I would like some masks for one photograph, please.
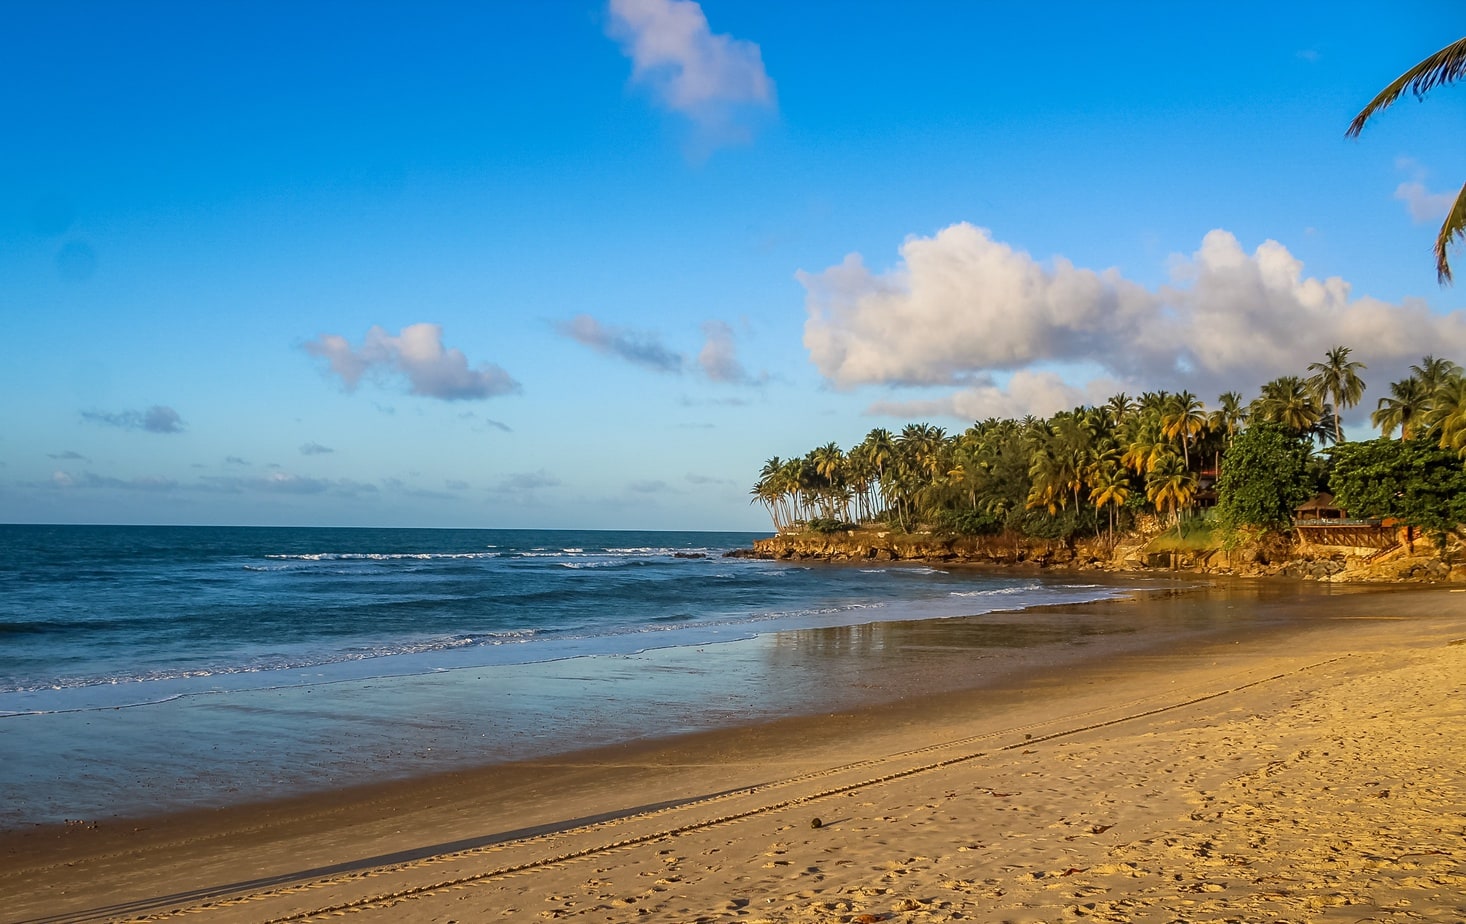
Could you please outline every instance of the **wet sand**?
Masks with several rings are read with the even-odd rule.
[[[1393,588],[1375,592],[1178,595],[1134,603],[1182,625],[1208,607],[1241,607],[1232,630],[1207,616],[1207,632],[1171,635],[1172,644],[1117,646],[1104,654],[1004,673],[963,674],[960,644],[916,659],[845,651],[843,683],[866,677],[874,688],[824,714],[308,795],[267,804],[20,831],[3,837],[0,920],[194,919],[228,921],[310,920],[344,913],[381,921],[520,920],[650,921],[1463,920],[1466,894],[1466,643],[1466,593]],[[956,623],[913,629],[880,650],[940,648],[963,631]],[[916,665],[965,682],[884,676]]]

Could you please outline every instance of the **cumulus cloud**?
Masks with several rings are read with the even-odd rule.
[[[377,325],[369,329],[361,346],[354,349],[346,338],[335,334],[323,334],[303,346],[312,355],[327,360],[330,370],[340,378],[348,391],[355,389],[363,377],[370,375],[386,378],[400,376],[406,379],[410,393],[445,400],[477,400],[520,391],[521,385],[500,367],[486,362],[471,368],[464,353],[456,348],[444,348],[441,325],[430,323],[419,323],[404,327],[396,336]]]
[[[979,383],[937,399],[906,401],[877,401],[868,408],[869,413],[908,419],[941,416],[978,420],[994,417],[1017,419],[1030,414],[1042,417],[1082,405],[1096,405],[1123,388],[1112,380],[1095,380],[1082,387],[1071,386],[1053,371],[1020,370],[1012,374],[1005,387],[990,377]]]
[[[80,416],[87,421],[121,428],[163,434],[176,433],[184,431],[184,424],[179,414],[172,407],[155,405],[143,411],[129,410],[119,412],[83,411]]]
[[[589,314],[581,314],[567,321],[557,322],[555,327],[561,334],[600,353],[622,359],[658,372],[679,373],[683,370],[684,360],[680,354],[665,347],[654,335],[603,324]]]
[[[712,32],[701,6],[692,0],[609,0],[609,31],[633,62],[633,80],[650,86],[662,105],[695,121],[702,129],[734,139],[747,136],[748,129],[738,125],[750,113],[775,107],[775,86],[765,69],[758,44]]]
[[[1174,260],[1171,284],[1150,290],[1115,271],[1083,269],[1060,257],[1044,263],[993,238],[987,230],[963,223],[903,243],[897,267],[874,273],[857,253],[821,272],[797,274],[806,291],[805,344],[817,369],[839,389],[869,384],[964,388],[932,403],[963,417],[1022,412],[1043,413],[1092,399],[1094,388],[1188,388],[1206,396],[1230,389],[1250,389],[1277,375],[1295,373],[1334,344],[1349,344],[1366,363],[1388,365],[1427,353],[1466,354],[1466,313],[1433,314],[1420,300],[1393,304],[1366,296],[1354,298],[1345,279],[1304,277],[1302,264],[1282,244],[1267,240],[1249,254],[1229,231],[1210,231],[1194,254]],[[1102,370],[1094,386],[1079,387],[1039,368],[1081,363]],[[994,383],[1000,373],[1014,373],[1004,389]],[[883,410],[918,406],[887,403]]]

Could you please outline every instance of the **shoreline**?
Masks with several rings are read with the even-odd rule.
[[[7,760],[0,767],[0,786],[9,796],[0,810],[0,830],[27,829],[39,822],[109,823],[123,817],[266,800],[291,794],[541,757],[595,746],[763,721],[787,715],[848,709],[937,688],[984,683],[989,676],[1083,658],[1091,648],[1128,646],[1133,639],[1107,632],[1102,612],[1076,608],[1069,617],[1030,618],[993,602],[1011,598],[984,596],[978,616],[949,612],[930,622],[900,608],[851,610],[839,623],[688,642],[643,645],[632,651],[506,663],[479,664],[284,685],[271,684],[161,700],[137,707],[20,713],[0,719]],[[1119,594],[1138,582],[1121,581],[1084,595]],[[1084,639],[1082,647],[1054,645],[1072,635]],[[1054,598],[1025,591],[1013,600]],[[157,740],[170,742],[162,753],[151,745]],[[954,645],[969,655],[954,660]]]
[[[0,836],[8,871],[0,881],[8,921],[51,914],[58,920],[102,919],[199,904],[224,920],[270,920],[275,908],[328,907],[328,899],[367,887],[362,874],[385,869],[402,882],[444,873],[446,863],[489,864],[508,855],[531,857],[541,890],[573,893],[585,877],[545,862],[542,853],[625,830],[648,828],[650,841],[685,855],[679,837],[723,843],[728,826],[697,823],[682,836],[656,826],[752,802],[748,825],[777,823],[771,839],[819,843],[804,817],[802,831],[780,813],[819,810],[831,834],[870,822],[875,810],[847,800],[874,799],[878,808],[906,783],[998,773],[1005,762],[1021,759],[1031,740],[1120,740],[1152,749],[1160,722],[1202,738],[1209,724],[1286,708],[1300,696],[1328,699],[1326,690],[1409,659],[1450,653],[1458,667],[1466,648],[1443,645],[1466,632],[1450,589],[1393,589],[1331,594],[1249,602],[1258,620],[1248,633],[1224,632],[1197,645],[1145,649],[978,688],[930,692],[881,705],[616,746],[477,770],[464,770],[258,805],[183,813],[97,827],[63,826]],[[707,903],[702,912],[735,916],[714,894],[735,871],[743,878],[792,873],[766,857],[758,865],[710,871],[699,893],[688,876],[661,889]],[[475,879],[474,892],[499,900],[522,879]],[[1270,630],[1268,616],[1318,615],[1325,600],[1333,602],[1325,619]],[[845,794],[813,798],[801,789],[810,778],[819,781],[814,794],[840,779],[858,787]],[[952,826],[931,821],[915,830],[922,837],[954,837]],[[888,851],[903,861],[918,851],[895,838]],[[214,904],[225,894],[257,895],[242,906]],[[413,915],[438,901],[431,890],[406,909]],[[1154,601],[1184,619],[1188,600]],[[1162,788],[1150,797],[1170,804],[1182,794]],[[916,773],[934,757],[958,762]],[[875,786],[860,781],[892,774],[908,774]],[[688,920],[667,909],[651,920]],[[1079,792],[1095,782],[1075,778]],[[792,909],[781,920],[805,920]],[[764,895],[784,902],[787,890]]]

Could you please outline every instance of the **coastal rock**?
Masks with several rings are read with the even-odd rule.
[[[1246,577],[1284,577],[1289,579],[1340,582],[1466,582],[1466,551],[1457,543],[1443,553],[1417,544],[1416,549],[1402,548],[1382,554],[1377,550],[1296,545],[1288,534],[1269,533],[1246,540],[1234,548],[1150,549],[1150,537],[1133,535],[1116,544],[1100,536],[1068,543],[1011,535],[983,536],[946,536],[929,533],[904,533],[888,530],[858,529],[830,534],[786,533],[755,541],[752,549],[736,550],[728,556],[790,561],[871,562],[913,561],[984,564],[1009,567],[1051,567],[1121,571],[1161,570]]]

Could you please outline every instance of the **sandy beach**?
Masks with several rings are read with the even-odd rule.
[[[915,696],[892,704],[250,806],[114,823],[82,823],[10,834],[1,841],[0,918],[6,921],[198,920],[256,922],[350,917],[384,921],[1331,921],[1460,921],[1466,918],[1466,594],[1451,589],[1389,589],[1308,599],[1317,618],[1287,630],[1223,637],[1187,649],[1129,653],[984,689]]]

